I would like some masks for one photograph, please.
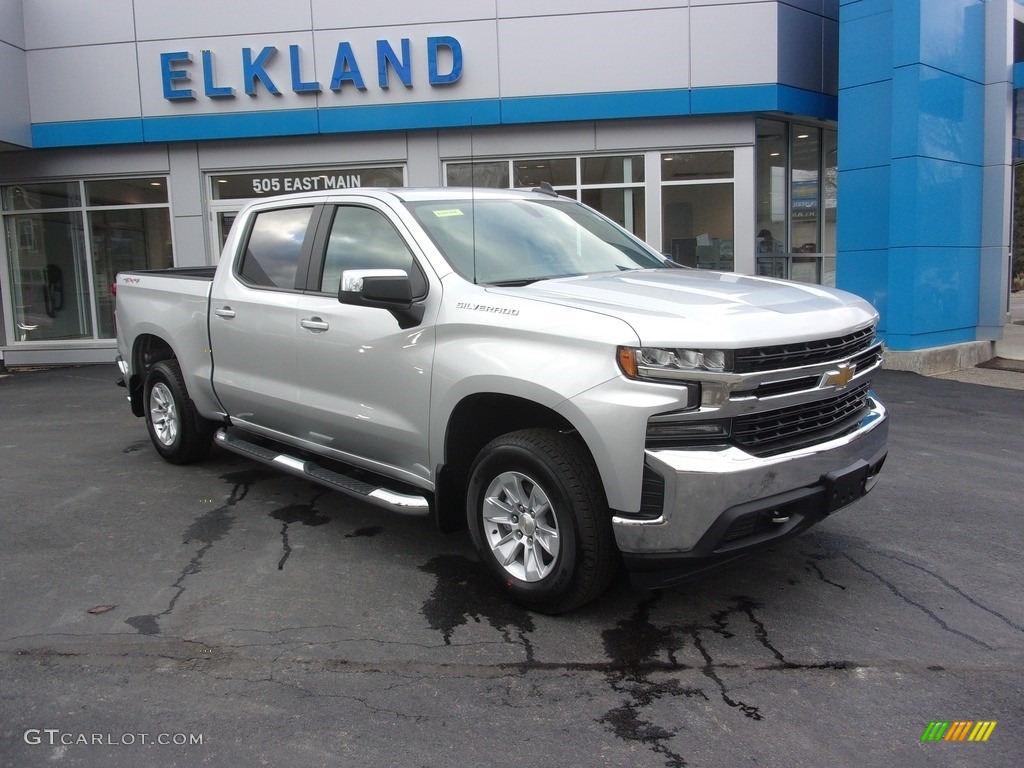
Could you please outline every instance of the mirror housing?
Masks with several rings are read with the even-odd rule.
[[[412,285],[410,277],[405,271],[396,269],[362,269],[344,271],[341,276],[338,300],[343,304],[388,310],[398,321],[401,328],[413,327],[423,320],[424,306],[413,304]]]

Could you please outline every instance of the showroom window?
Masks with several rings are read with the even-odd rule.
[[[637,155],[524,158],[447,163],[445,177],[447,186],[469,186],[499,188],[534,188],[546,181],[561,195],[582,201],[643,239],[646,232],[645,217],[646,209],[644,156]]]
[[[732,150],[662,153],[661,160],[662,188],[662,250],[676,262],[691,267],[732,271],[734,267],[734,159]]]
[[[757,120],[756,173],[757,204],[756,219],[757,274],[834,285],[836,235],[837,161],[837,132],[826,128],[771,120]]]
[[[166,268],[174,264],[166,177],[144,177],[18,184],[0,187],[0,208],[2,212],[13,319],[12,332],[13,342],[110,339],[115,335],[113,316],[114,301],[110,288],[120,270]]]

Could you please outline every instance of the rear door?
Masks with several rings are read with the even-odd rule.
[[[336,456],[366,466],[385,465],[391,472],[397,467],[409,473],[408,480],[415,483],[431,476],[427,455],[431,370],[434,348],[434,322],[441,293],[439,282],[431,286],[414,243],[400,223],[369,201],[326,206],[309,272],[309,290],[299,299],[297,355],[305,434],[301,437],[324,447]],[[413,327],[403,328],[388,310],[339,303],[338,294],[342,273],[348,270],[401,269],[411,276],[415,300],[425,305],[423,320]]]
[[[229,274],[218,275],[211,297],[209,322],[214,364],[213,382],[217,396],[234,422],[270,434],[290,435],[295,433],[299,393],[296,350],[297,306],[302,293],[299,287],[305,284],[313,237],[321,208],[312,204],[299,204],[291,207],[260,210],[248,221],[248,230],[241,235],[241,259],[236,259]]]

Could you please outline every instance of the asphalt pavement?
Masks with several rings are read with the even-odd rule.
[[[216,449],[204,464],[178,468],[162,461],[149,443],[144,424],[130,415],[112,365],[13,373],[0,383],[0,766],[538,766],[1018,766],[1024,764],[1024,472],[1024,391],[884,371],[874,387],[892,413],[890,457],[872,494],[803,535],[717,575],[661,592],[634,592],[621,577],[605,597],[564,617],[537,616],[502,599],[485,579],[465,535],[440,535],[425,521],[389,515]],[[921,740],[956,722],[993,723],[987,741]]]

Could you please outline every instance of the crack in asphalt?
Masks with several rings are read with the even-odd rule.
[[[158,613],[133,616],[124,621],[142,635],[159,635],[161,631],[159,624],[160,619],[171,614],[175,608],[178,601],[186,590],[185,582],[188,577],[200,573],[202,569],[202,560],[214,544],[230,531],[235,519],[230,510],[247,496],[251,485],[259,478],[255,468],[225,474],[220,478],[234,484],[226,502],[219,507],[205,512],[196,518],[185,531],[182,543],[186,545],[197,540],[201,545],[170,587],[174,592],[166,608]]]
[[[289,525],[296,523],[300,523],[306,526],[319,526],[330,522],[331,518],[317,512],[316,505],[320,498],[326,494],[327,490],[320,490],[307,504],[291,504],[271,512],[269,516],[282,522],[281,533],[283,553],[277,565],[278,570],[282,570],[292,551],[289,538]]]
[[[813,532],[805,536],[806,540],[822,548],[825,554],[814,556],[816,560],[823,561],[841,557],[863,572],[878,580],[892,595],[921,612],[942,629],[987,650],[993,650],[994,646],[970,634],[951,625],[927,606],[909,596],[891,579],[864,564],[847,550],[856,549],[884,559],[899,563],[922,573],[935,580],[957,597],[994,618],[1015,631],[1024,633],[1024,627],[998,611],[986,605],[940,574],[920,564],[892,552],[872,546],[865,541],[841,534]]]

